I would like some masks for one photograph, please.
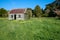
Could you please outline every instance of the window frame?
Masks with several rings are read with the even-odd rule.
[[[11,15],[11,18],[13,18],[13,15]]]
[[[18,18],[21,18],[21,15],[18,15]]]

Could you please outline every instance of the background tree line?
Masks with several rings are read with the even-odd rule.
[[[39,17],[37,18],[42,17],[56,17],[57,15],[57,13],[53,12],[54,10],[59,9],[60,11],[60,1],[55,0],[55,1],[49,4],[47,4],[45,9],[44,10],[42,9],[41,8],[39,5],[35,5],[37,6],[33,9],[29,8],[27,8],[29,15],[28,13],[29,17],[29,18],[34,17]],[[0,17],[7,17],[8,15],[8,10],[4,9],[5,8],[0,8]],[[60,16],[60,15],[59,14],[59,16]]]

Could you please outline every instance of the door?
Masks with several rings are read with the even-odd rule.
[[[16,14],[14,14],[14,18],[16,21]]]

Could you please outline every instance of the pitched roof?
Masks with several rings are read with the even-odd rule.
[[[14,14],[21,13],[25,13],[26,9],[14,9],[10,11],[10,14]]]

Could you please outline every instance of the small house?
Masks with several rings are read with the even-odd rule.
[[[27,9],[14,9],[10,11],[9,10],[8,17],[9,15],[9,20],[23,20],[27,19]]]

